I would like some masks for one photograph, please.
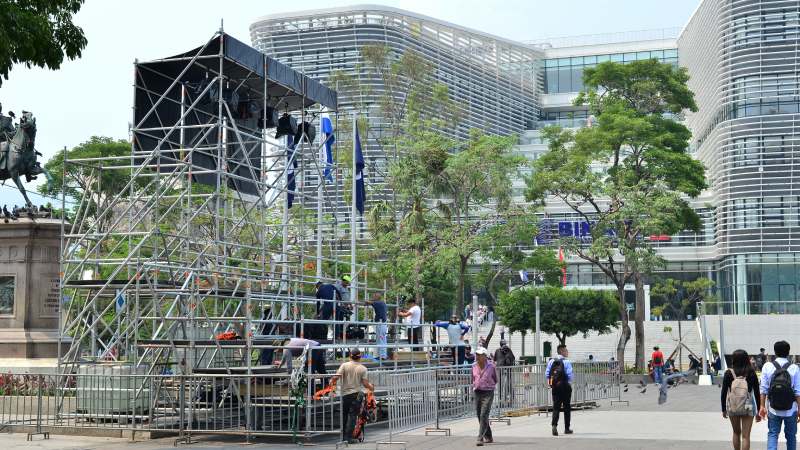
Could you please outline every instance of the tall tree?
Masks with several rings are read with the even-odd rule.
[[[71,60],[80,57],[87,43],[83,30],[72,22],[74,14],[80,10],[84,0],[49,0],[45,1],[25,0],[2,1],[0,8],[0,44],[0,85],[3,79],[8,79],[9,73],[13,65],[20,63],[29,67],[33,65],[56,70],[61,66],[65,57]]]
[[[687,153],[690,131],[676,118],[685,110],[697,111],[693,95],[686,84],[688,76],[685,70],[652,59],[624,64],[606,62],[584,71],[585,90],[575,100],[575,105],[585,105],[593,117],[592,125],[576,131],[550,127],[543,134],[549,141],[550,151],[536,162],[532,176],[527,179],[527,199],[543,202],[549,198],[557,198],[590,225],[591,243],[587,244],[570,237],[560,238],[557,243],[579,258],[599,268],[617,288],[619,317],[622,329],[617,348],[617,359],[624,362],[624,351],[631,334],[624,290],[626,283],[633,281],[636,287],[636,365],[644,368],[644,303],[643,276],[664,263],[647,239],[652,235],[669,234],[699,227],[699,219],[687,202],[686,197],[696,197],[706,186],[703,165]]]
[[[412,49],[398,55],[386,45],[365,45],[361,50],[368,74],[380,81],[384,88],[379,99],[383,125],[378,131],[376,140],[383,148],[386,156],[387,179],[392,189],[391,198],[377,204],[370,212],[369,222],[378,251],[392,275],[393,284],[402,285],[401,292],[414,295],[419,304],[426,289],[422,281],[425,276],[425,267],[438,250],[430,233],[433,216],[429,202],[450,151],[456,144],[435,129],[452,124],[453,115],[442,115],[437,113],[453,109],[446,86],[433,80],[433,67]],[[397,278],[401,266],[410,267],[411,284]],[[369,87],[359,83],[358,90],[363,93],[372,93]]]
[[[468,268],[473,259],[492,237],[484,232],[489,224],[509,215],[512,191],[512,179],[526,162],[524,158],[513,154],[512,150],[516,137],[490,136],[473,129],[465,146],[446,160],[438,191],[437,207],[442,221],[436,235],[443,245],[442,257],[454,260],[457,265],[458,285],[454,307],[456,311],[463,311]]]

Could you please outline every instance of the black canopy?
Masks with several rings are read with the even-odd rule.
[[[239,191],[256,195],[260,194],[257,183],[261,178],[261,149],[258,142],[264,117],[268,117],[273,109],[283,112],[298,111],[316,104],[335,111],[338,105],[336,92],[224,33],[219,33],[202,46],[171,57],[147,62],[137,62],[135,83],[134,146],[139,151],[159,150],[158,169],[163,172],[173,171],[187,149],[195,149],[192,154],[193,178],[200,183],[215,185],[218,179],[211,171],[224,166],[230,175],[225,183]],[[219,137],[213,126],[224,117],[229,117],[228,126],[242,131],[234,136],[229,132],[223,161],[219,161],[216,149]],[[219,107],[223,107],[223,115],[219,115]],[[220,93],[220,84],[218,76],[223,79]]]
[[[204,45],[171,57],[137,64],[173,78],[177,77],[186,66],[190,59],[197,56],[195,62],[183,78],[188,79],[198,79],[208,74],[215,75],[219,72],[219,56],[223,56],[223,74],[233,80],[248,79],[242,87],[262,92],[263,88],[263,78],[267,78],[268,96],[279,101],[282,109],[288,101],[290,110],[298,110],[303,106],[307,107],[317,103],[331,110],[337,110],[337,93],[333,90],[266,55],[227,34],[222,33],[215,36]]]

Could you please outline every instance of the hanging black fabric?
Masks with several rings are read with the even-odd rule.
[[[299,144],[303,138],[304,133],[305,135],[305,142],[311,143],[314,141],[316,134],[316,129],[314,125],[307,122],[303,122],[298,128],[294,136],[295,145]]]
[[[288,114],[284,113],[284,115],[279,118],[275,138],[277,139],[281,137],[286,135],[291,136],[295,136],[297,132],[298,128],[297,121],[294,117]]]

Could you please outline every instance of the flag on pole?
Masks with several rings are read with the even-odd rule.
[[[119,289],[116,290],[115,304],[116,314],[119,315],[125,308],[125,297],[123,291]]]
[[[333,161],[332,146],[335,142],[335,137],[331,120],[327,117],[323,117],[321,121],[321,127],[324,134],[324,144],[320,151],[319,159],[321,164],[324,168],[323,174],[324,178],[333,183],[332,171]]]
[[[287,136],[287,168],[286,172],[287,178],[287,208],[292,208],[296,189],[295,170],[297,167],[297,161],[294,156],[293,143],[293,136]]]
[[[527,283],[529,280],[528,272],[525,270],[519,270],[519,276],[521,280],[523,283]]]
[[[567,284],[567,274],[566,265],[562,265],[562,286],[566,286]],[[562,247],[559,246],[559,261],[563,263],[565,259],[564,251],[563,251]]]
[[[355,125],[355,142],[354,159],[355,165],[355,202],[356,208],[360,214],[364,214],[364,207],[366,199],[366,195],[363,176],[364,168],[365,164],[357,125]]]

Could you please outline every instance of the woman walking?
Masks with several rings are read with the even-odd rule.
[[[733,430],[732,442],[734,450],[750,450],[750,435],[754,417],[757,422],[762,419],[755,414],[760,408],[759,383],[749,357],[746,351],[739,349],[733,353],[731,367],[725,372],[721,388],[721,405],[723,418],[729,419]]]

